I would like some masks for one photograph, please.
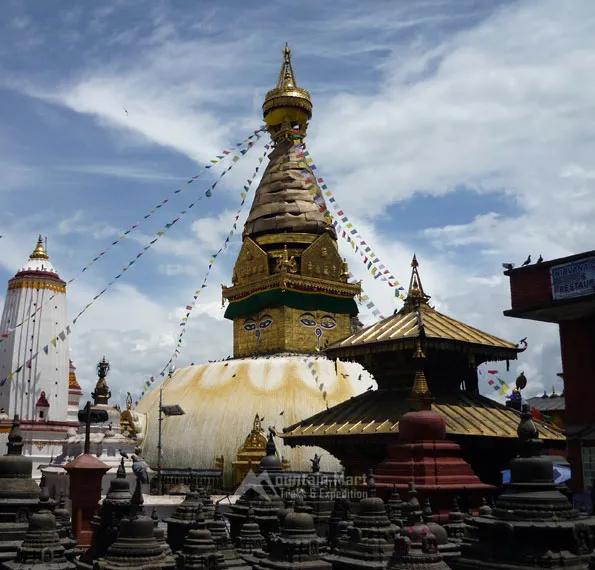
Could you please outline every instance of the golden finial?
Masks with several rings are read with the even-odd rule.
[[[287,43],[283,52],[284,59],[278,79],[276,88],[280,90],[290,91],[296,88],[296,83],[291,61],[291,51]]]
[[[408,310],[412,310],[423,304],[427,304],[427,302],[430,298],[430,296],[426,295],[423,289],[418,269],[419,265],[415,253],[411,263],[412,270],[408,293],[404,307]]]
[[[30,256],[30,259],[44,259],[48,260],[49,258],[44,245],[43,239],[41,233],[38,239],[37,244],[34,250]]]
[[[267,93],[263,106],[263,114],[267,127],[274,141],[292,140],[297,136],[304,137],[307,123],[312,114],[312,106],[309,92],[297,86],[291,59],[291,51],[287,43],[283,52],[283,60],[276,87]]]
[[[424,353],[420,342],[417,342],[414,357],[416,364],[416,369],[412,391],[409,399],[418,410],[431,410],[431,405],[433,401],[433,397],[429,389],[423,368],[423,365],[426,357]]]

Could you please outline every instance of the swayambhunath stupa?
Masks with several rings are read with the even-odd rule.
[[[303,4],[293,19],[282,4],[204,7],[182,0],[152,5],[126,18],[127,3],[48,9],[36,20],[35,8],[8,3],[0,27],[0,48],[4,48],[0,84],[0,136],[3,195],[0,265],[7,283],[0,324],[0,452],[0,570],[452,570],[595,569],[595,251],[572,253],[590,241],[592,127],[589,121],[592,58],[575,56],[595,52],[595,9],[551,14],[538,2],[424,2]],[[295,40],[303,76],[298,87],[289,43]],[[23,147],[37,167],[9,163]],[[38,232],[42,220],[52,239]]]
[[[322,352],[325,346],[349,335],[358,310],[355,298],[360,292],[360,285],[349,281],[349,269],[339,253],[335,229],[314,201],[312,185],[303,175],[304,168],[309,168],[300,150],[313,111],[309,92],[297,86],[289,50],[287,46],[276,87],[267,93],[263,107],[264,119],[274,145],[244,228],[243,243],[234,267],[231,287],[223,287],[223,298],[228,303],[224,317],[233,321],[233,359],[178,369],[146,395],[135,409],[143,456],[152,466],[157,463],[159,397],[161,386],[163,403],[183,402],[185,416],[164,420],[162,430],[163,462],[168,468],[191,467],[198,469],[210,469],[223,465],[225,481],[233,481],[233,465],[257,415],[280,431],[284,427],[350,398],[376,383],[359,364],[327,359]],[[339,470],[339,462],[318,448],[289,448],[279,443],[279,452],[292,469],[307,469],[314,454],[322,454],[322,465],[325,470]],[[311,180],[317,180],[310,168]]]

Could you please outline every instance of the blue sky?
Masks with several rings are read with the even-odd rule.
[[[286,40],[292,48],[297,82],[312,93],[314,113],[307,141],[315,162],[343,208],[399,280],[408,282],[410,257],[417,251],[423,282],[438,310],[512,341],[529,336],[529,348],[507,378],[524,369],[533,393],[560,381],[557,327],[503,318],[510,301],[507,279],[501,273],[501,261],[522,261],[528,253],[552,258],[592,248],[594,130],[591,126],[595,96],[595,6],[589,1],[484,2],[463,0],[351,2],[249,3],[106,1],[99,6],[63,0],[29,3],[6,1],[0,26],[0,173],[3,207],[0,213],[0,279],[7,280],[30,253],[39,231],[48,236],[51,259],[64,279],[71,279],[97,254],[216,155],[260,127],[263,96],[275,84]],[[204,275],[209,257],[225,239],[239,204],[238,194],[262,151],[263,140],[220,183],[213,197],[192,210],[80,319],[70,338],[72,356],[85,389],[94,385],[94,365],[104,353],[112,362],[111,381],[114,393],[137,392],[146,377],[158,373],[173,351],[180,317]],[[239,243],[237,236],[215,265],[207,288],[190,321],[178,365],[224,357],[231,353],[231,324],[222,319],[220,283],[228,284]],[[191,186],[69,286],[69,314],[74,316],[172,219],[216,178],[210,177]],[[341,244],[352,271],[385,314],[399,306],[388,287],[369,278],[360,259]],[[364,311],[363,320],[369,324],[374,317]]]

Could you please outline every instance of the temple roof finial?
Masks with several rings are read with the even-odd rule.
[[[103,404],[108,404],[109,399],[111,396],[111,391],[110,391],[106,381],[106,377],[110,367],[109,363],[104,356],[102,360],[98,363],[97,368],[98,380],[94,392],[91,394],[94,399],[94,405]]]
[[[419,264],[414,253],[411,264],[412,270],[408,292],[404,307],[408,311],[415,309],[421,305],[425,305],[430,298],[430,296],[425,294],[419,274],[418,268]]]
[[[49,259],[46,249],[42,235],[40,234],[38,238],[37,244],[34,250],[30,255],[30,259]]]
[[[287,43],[283,52],[283,62],[279,74],[276,86],[266,94],[263,106],[263,115],[269,131],[275,142],[292,139],[293,128],[297,128],[297,133],[305,137],[306,124],[312,114],[312,105],[309,92],[305,89],[298,87],[294,73],[291,58],[291,51]]]
[[[295,89],[296,83],[291,61],[291,51],[287,42],[286,44],[283,53],[284,58],[277,83],[277,89],[282,90],[290,90]]]

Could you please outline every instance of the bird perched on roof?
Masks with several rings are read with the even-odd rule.
[[[129,457],[129,455],[124,451],[120,449],[119,452],[122,458],[124,458],[128,459]]]
[[[502,267],[507,270],[511,270],[514,269],[515,265],[514,263],[502,263]]]
[[[147,464],[140,458],[133,454],[132,459],[132,470],[138,481],[142,484],[148,483],[149,481],[148,474],[147,470],[148,468]]]
[[[373,385],[370,385],[367,389],[367,391],[369,391],[373,389]]]
[[[538,260],[537,259],[536,263],[539,264],[543,262],[543,258],[541,254],[540,253]]]
[[[531,255],[529,255],[527,259],[523,262],[522,267],[528,266],[531,262]]]

